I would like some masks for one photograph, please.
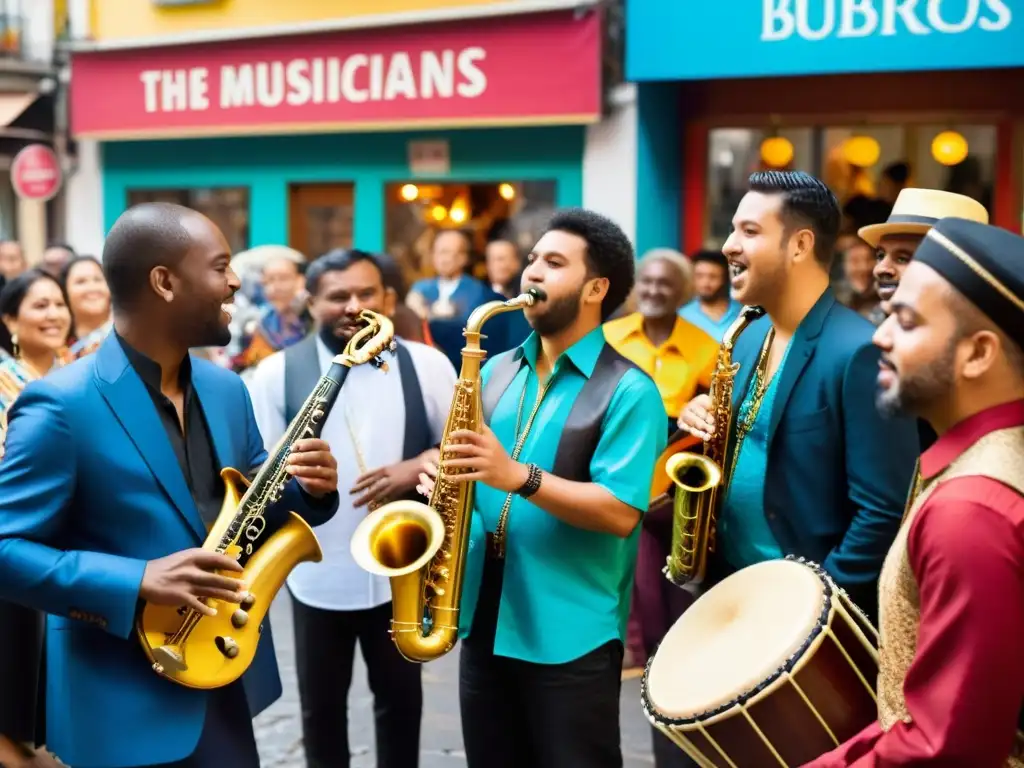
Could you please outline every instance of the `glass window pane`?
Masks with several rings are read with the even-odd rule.
[[[890,165],[908,161],[904,127],[900,125],[876,126],[839,126],[822,128],[823,161],[822,180],[826,182],[843,205],[853,197],[862,195],[867,197],[888,196],[882,174]],[[878,156],[874,163],[866,166],[853,164],[847,159],[846,142],[855,137],[867,137],[877,142]]]
[[[746,191],[749,174],[766,167],[760,156],[761,142],[772,134],[768,130],[757,128],[720,128],[709,131],[709,154],[708,163],[706,248],[720,249],[731,232],[731,222],[737,206]],[[797,127],[780,129],[774,134],[787,140],[792,145],[793,155],[786,169],[813,172],[814,146],[814,132],[812,128]]]
[[[993,212],[992,201],[994,188],[997,136],[995,125],[943,124],[913,126],[915,151],[911,171],[911,186],[944,190],[966,195],[984,204],[992,217]],[[967,156],[958,165],[946,166],[937,161],[932,153],[932,145],[936,136],[947,131],[955,132],[966,140]]]
[[[197,211],[206,216],[218,226],[224,234],[233,253],[244,251],[249,247],[249,189],[244,187],[237,188],[145,189],[130,189],[127,194],[129,206],[150,202],[164,202],[175,203]]]
[[[556,182],[547,180],[509,181],[486,183],[431,183],[418,180],[396,182],[386,186],[386,248],[402,267],[407,285],[434,274],[430,259],[430,248],[436,233],[445,229],[458,228],[470,234],[473,244],[470,269],[475,276],[486,280],[486,268],[483,256],[487,242],[496,238],[513,240],[523,255],[532,248],[556,207]]]

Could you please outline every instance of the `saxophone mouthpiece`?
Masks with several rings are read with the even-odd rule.
[[[534,304],[541,301],[546,301],[548,297],[545,291],[535,286],[527,289],[526,293],[532,297]]]

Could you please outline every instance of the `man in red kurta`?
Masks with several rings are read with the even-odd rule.
[[[971,768],[1024,765],[1024,738],[1018,730],[1024,697],[1024,348],[1024,239],[1003,230],[962,219],[946,218],[926,234],[892,299],[893,313],[876,332],[875,343],[884,351],[878,378],[880,409],[907,412],[929,421],[940,437],[921,457],[920,476],[900,532],[889,553],[880,580],[880,671],[878,683],[878,721],[832,752],[807,765],[813,768],[884,768],[899,766],[951,766]]]

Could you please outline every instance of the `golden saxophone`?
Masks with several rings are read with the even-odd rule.
[[[137,621],[136,632],[156,674],[189,688],[208,689],[223,687],[239,678],[249,667],[256,654],[262,623],[272,602],[289,573],[301,562],[320,562],[323,553],[312,529],[297,513],[290,512],[284,525],[255,547],[266,526],[265,514],[291,478],[284,468],[293,445],[300,439],[318,438],[351,367],[368,362],[386,370],[386,365],[378,356],[387,348],[393,348],[393,325],[388,318],[364,309],[360,318],[366,324],[352,338],[341,355],[336,356],[250,484],[245,475],[231,467],[220,471],[225,487],[225,498],[220,512],[202,547],[242,561],[243,572],[219,573],[242,579],[249,589],[239,604],[204,598],[204,603],[219,610],[215,616],[205,616],[191,609],[146,604]]]
[[[413,662],[427,662],[441,657],[454,647],[458,637],[459,613],[473,503],[474,483],[456,483],[450,477],[463,470],[441,469],[438,473],[428,504],[407,500],[393,501],[371,512],[358,526],[351,541],[351,550],[355,561],[368,572],[389,577],[392,593],[393,613],[391,636],[402,656]],[[495,314],[526,308],[547,298],[543,291],[533,288],[513,299],[486,303],[474,310],[467,321],[460,374],[441,441],[442,453],[451,433],[458,430],[481,431],[482,409],[480,368],[486,355],[480,345],[482,325]],[[429,613],[429,627],[424,625]]]
[[[734,379],[740,365],[732,363],[732,351],[738,337],[752,321],[764,315],[763,307],[745,307],[726,333],[721,344],[712,378],[709,395],[715,426],[715,434],[704,443],[703,453],[681,452],[671,455],[666,464],[666,472],[676,486],[673,507],[673,528],[670,552],[663,572],[671,583],[681,587],[698,588],[705,578],[709,554],[714,552],[717,520],[724,489],[724,470],[732,421],[732,403]]]

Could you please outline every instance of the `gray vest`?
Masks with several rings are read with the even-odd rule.
[[[411,356],[403,343],[398,341],[397,354],[406,413],[403,453],[404,460],[415,457],[432,446],[431,433],[421,388]],[[300,342],[285,350],[285,415],[287,423],[291,423],[305,400],[314,389],[321,375],[317,344],[317,335],[313,333]],[[339,397],[347,396],[344,389]]]
[[[599,442],[605,415],[615,390],[626,372],[637,367],[606,343],[598,357],[593,373],[586,382],[573,404],[561,433],[552,474],[563,479],[581,482],[591,482],[590,463]],[[521,347],[512,352],[495,359],[482,393],[483,413],[485,422],[489,423],[494,409],[504,393],[525,363]]]

